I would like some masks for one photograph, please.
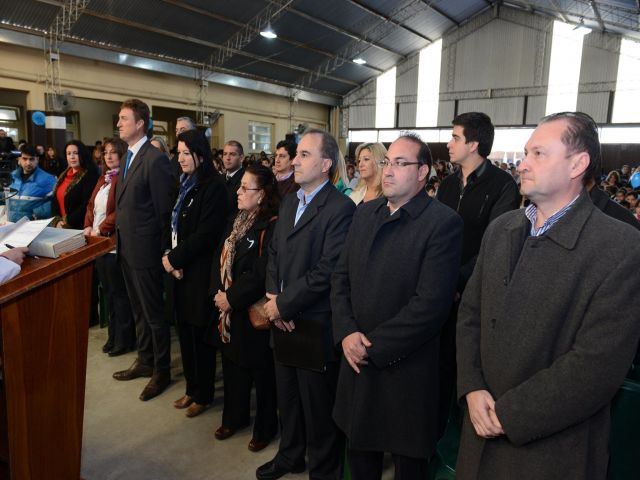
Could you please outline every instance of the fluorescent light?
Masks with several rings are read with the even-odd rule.
[[[581,24],[582,25],[579,25],[574,28],[574,32],[577,34],[586,35],[590,33],[591,33],[592,30],[588,27],[585,26]]]
[[[268,23],[265,29],[261,31],[260,30],[260,35],[264,37],[269,39],[273,39],[277,38],[277,35],[273,30],[270,23]]]
[[[359,57],[358,57],[354,59],[353,58],[353,62],[359,65],[363,65],[367,63],[363,58]]]

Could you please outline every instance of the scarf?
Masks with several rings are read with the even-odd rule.
[[[224,243],[220,259],[220,272],[222,288],[224,292],[232,285],[232,269],[236,252],[236,245],[237,241],[244,237],[255,221],[257,214],[257,209],[251,213],[244,210],[239,211],[234,221],[232,230],[229,236]],[[226,312],[220,311],[218,329],[222,343],[230,343],[231,339],[230,318],[230,312]]]
[[[176,203],[172,212],[172,221],[171,219],[172,231],[177,235],[178,233],[178,219],[182,204],[186,196],[192,188],[196,185],[197,181],[197,174],[193,174],[189,176],[183,173],[181,177],[181,180],[178,198],[177,197]]]
[[[115,169],[108,170],[105,174],[104,176],[105,180],[105,184],[111,184],[113,177],[117,176],[119,172],[119,168],[113,168]]]

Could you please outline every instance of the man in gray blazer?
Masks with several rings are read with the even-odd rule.
[[[594,206],[583,184],[600,168],[600,146],[596,124],[587,114],[566,112],[547,116],[538,126],[525,146],[525,157],[518,168],[521,176],[521,193],[532,200],[528,209],[509,212],[496,219],[486,231],[476,266],[462,299],[457,328],[458,398],[466,406],[456,476],[459,480],[474,479],[509,480],[606,479],[611,400],[622,382],[636,352],[640,331],[639,312],[640,231],[606,215]]]
[[[136,324],[138,356],[129,369],[114,373],[115,380],[130,380],[141,377],[152,377],[140,396],[141,400],[146,401],[162,393],[170,383],[170,331],[164,313],[162,256],[170,247],[170,216],[174,198],[176,182],[168,157],[149,143],[147,136],[150,114],[148,106],[138,99],[129,99],[122,104],[118,124],[120,136],[129,146],[126,159],[122,159],[116,193],[116,228],[119,257]]]
[[[259,480],[276,479],[290,472],[299,472],[305,470],[305,453],[308,454],[310,479],[342,479],[343,439],[331,417],[335,395],[338,356],[332,341],[331,308],[329,299],[331,274],[343,246],[355,205],[348,197],[338,192],[330,181],[337,166],[340,153],[335,139],[329,133],[319,130],[310,130],[305,133],[297,147],[297,154],[293,161],[295,180],[300,188],[296,195],[288,195],[283,200],[270,245],[266,284],[267,297],[271,300],[264,307],[276,328],[272,329],[273,334],[277,395],[282,429],[279,449],[275,458],[257,469],[256,475]]]

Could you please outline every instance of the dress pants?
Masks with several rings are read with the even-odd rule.
[[[450,413],[456,414],[460,410],[456,406],[452,413],[451,408],[454,403],[453,398],[456,393],[457,370],[456,355],[456,327],[459,302],[454,302],[451,306],[449,315],[441,330],[440,339],[439,366],[439,395],[438,418],[438,438],[441,438],[445,431],[449,419]]]
[[[270,441],[277,432],[278,425],[275,374],[272,353],[267,351],[261,365],[253,367],[245,367],[238,364],[223,353],[222,358],[224,390],[224,405],[222,417],[222,426],[235,430],[248,425],[250,421],[250,398],[252,385],[255,384],[256,394],[256,412],[253,431],[253,438],[259,441]]]
[[[362,451],[348,449],[347,458],[352,480],[381,480],[384,452]],[[394,454],[392,456],[395,468],[394,477],[395,480],[423,480],[427,479],[429,462],[427,459],[420,459]]]
[[[216,360],[216,348],[204,341],[205,337],[206,327],[195,326],[184,322],[179,322],[177,326],[184,374],[186,382],[186,395],[192,397],[197,404],[208,405],[213,402],[215,386]]]
[[[329,362],[326,371],[322,373],[301,368],[282,365],[276,361],[275,366],[278,403],[281,425],[281,439],[276,459],[277,464],[290,469],[304,465],[306,449],[308,456],[309,479],[318,480],[341,480],[343,473],[344,438],[332,419],[332,413],[335,397],[338,372],[338,362]]]
[[[129,265],[124,257],[120,256],[121,265],[127,290],[130,300],[136,328],[138,357],[138,362],[145,366],[153,367],[155,372],[168,372],[170,368],[170,330],[165,316],[163,295],[164,287],[163,283],[164,271],[159,257],[157,267],[145,269],[134,269]]]
[[[95,264],[99,280],[103,288],[105,294],[107,309],[109,313],[108,326],[108,338],[107,343],[113,346],[112,350],[131,350],[136,344],[135,327],[133,319],[131,306],[127,292],[121,268],[117,261],[115,254],[108,253],[96,259]]]

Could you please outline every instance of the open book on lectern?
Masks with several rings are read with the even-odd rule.
[[[0,227],[0,253],[15,247],[29,247],[29,255],[51,258],[56,258],[63,253],[70,252],[87,244],[82,230],[53,228],[47,226],[53,218],[29,221],[28,217],[24,217],[17,222]]]

